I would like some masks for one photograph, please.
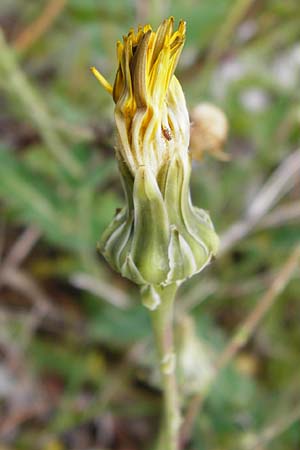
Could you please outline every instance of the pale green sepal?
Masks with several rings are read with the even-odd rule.
[[[160,305],[161,301],[160,295],[159,294],[156,290],[154,286],[150,285],[146,285],[141,288],[141,297],[143,305],[151,311],[153,311]]]
[[[133,210],[133,191],[134,179],[128,168],[124,162],[125,161],[119,160],[118,162],[120,175],[121,177],[121,182],[124,190],[126,201],[127,206],[127,210],[129,211]]]
[[[135,283],[140,285],[144,285],[148,282],[143,278],[141,274],[137,268],[130,254],[125,258],[125,260],[121,268],[119,268],[121,275],[131,280]]]
[[[203,210],[196,208],[192,205],[189,185],[190,179],[190,163],[186,160],[182,160],[184,175],[181,196],[181,204],[182,216],[187,230],[199,243],[207,249],[209,256],[214,255],[217,253],[219,243],[219,239],[215,231],[209,216],[210,215]]]
[[[169,164],[163,187],[164,191],[163,193],[171,227],[175,226],[179,233],[178,240],[178,245],[181,240],[180,250],[184,267],[183,272],[179,270],[180,265],[178,259],[181,256],[177,254],[177,263],[179,274],[173,267],[172,273],[169,274],[168,281],[175,280],[180,275],[181,279],[185,279],[202,270],[207,264],[211,258],[212,254],[208,240],[214,238],[215,233],[208,218],[204,220],[203,216],[197,216],[190,202],[189,191],[189,183],[191,167],[189,159],[182,159],[180,155],[176,155]],[[174,235],[173,237],[173,246],[174,244]]]
[[[138,270],[147,283],[156,285],[165,281],[169,270],[168,254],[169,234],[169,223],[166,209],[162,195],[158,187],[157,182],[151,170],[145,167],[140,167],[137,172],[135,177],[133,197],[134,203],[134,229],[131,248],[131,256]]]
[[[126,207],[116,214],[112,221],[109,225],[104,231],[97,246],[99,251],[104,252],[106,247],[107,247],[107,242],[112,234],[123,224],[126,219],[127,213],[127,209]]]
[[[179,233],[175,226],[173,224],[171,227],[171,237],[169,247],[169,259],[170,271],[168,275],[167,284],[172,283],[179,280],[184,280],[193,274],[197,271],[197,266],[192,249],[185,240]]]
[[[212,255],[216,255],[218,251],[219,247],[220,241],[219,237],[215,231],[214,226],[212,222],[208,212],[204,210],[197,207],[192,206],[194,214],[198,217],[197,218],[204,226],[203,228],[201,225],[201,230],[203,233],[207,238],[207,243]]]
[[[128,244],[132,228],[132,219],[125,217],[129,214],[123,214],[120,218],[117,216],[107,229],[105,234],[103,235],[98,247],[99,249],[110,264],[119,271],[121,262],[121,255],[124,250]]]

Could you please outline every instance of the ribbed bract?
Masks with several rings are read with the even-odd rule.
[[[144,166],[139,168],[134,178],[130,173],[125,164],[120,164],[120,170],[126,194],[127,205],[118,213],[103,235],[98,248],[114,269],[137,284],[165,285],[182,281],[204,268],[218,249],[218,239],[208,213],[201,209],[194,207],[191,202],[189,186],[190,174],[190,162],[188,157],[183,160],[180,155],[174,155],[172,159],[163,166],[157,177],[153,175],[152,170]]]

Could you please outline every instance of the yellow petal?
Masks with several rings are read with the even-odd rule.
[[[95,67],[91,67],[90,69],[93,74],[100,83],[106,90],[109,94],[112,94],[113,89],[111,85],[105,78]]]

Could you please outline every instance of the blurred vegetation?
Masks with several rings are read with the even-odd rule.
[[[162,18],[171,14],[187,21],[187,41],[177,73],[185,91],[189,109],[202,101],[209,101],[224,109],[230,124],[230,136],[225,148],[232,160],[224,164],[205,155],[203,161],[194,165],[192,185],[195,204],[209,210],[224,243],[219,258],[201,274],[191,279],[182,288],[177,302],[178,342],[181,349],[197,349],[188,360],[190,372],[180,377],[186,410],[193,395],[200,392],[206,397],[185,448],[192,450],[259,449],[288,450],[300,448],[300,380],[299,375],[300,337],[299,266],[285,281],[281,295],[275,298],[263,321],[206,392],[203,379],[209,379],[220,354],[235,331],[261,300],[300,241],[300,8],[298,0],[188,0],[150,1],[116,0],[108,2],[97,0],[1,0],[0,23],[3,33],[0,38],[0,213],[0,448],[24,450],[144,449],[152,447],[157,430],[160,407],[160,395],[155,373],[151,369],[154,358],[147,315],[141,306],[135,287],[114,273],[96,253],[96,241],[124,200],[114,160],[113,107],[111,99],[90,74],[89,66],[96,65],[112,82],[116,67],[115,42],[133,26],[150,21],[156,27]]]

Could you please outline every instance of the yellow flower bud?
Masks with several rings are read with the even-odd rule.
[[[102,237],[99,246],[100,250],[112,266],[124,276],[141,285],[163,286],[180,282],[202,269],[216,252],[219,243],[208,214],[204,211],[193,207],[190,197],[189,185],[191,165],[188,149],[189,141],[189,117],[182,88],[174,73],[185,40],[185,23],[181,21],[176,31],[173,30],[175,20],[171,17],[163,22],[155,33],[148,24],[137,31],[132,30],[117,45],[118,67],[113,87],[112,87],[94,67],[92,70],[98,80],[112,96],[115,103],[115,119],[117,131],[116,155],[125,192],[127,205],[115,218]],[[153,305],[157,305],[155,291],[149,289],[144,291],[145,303]]]
[[[134,177],[140,166],[150,167],[155,177],[164,163],[169,160],[176,153],[187,150],[189,139],[189,120],[183,93],[180,84],[174,75],[174,71],[184,43],[185,35],[185,23],[181,21],[177,31],[173,32],[173,17],[164,21],[155,33],[149,25],[139,28],[136,34],[133,29],[124,37],[123,42],[117,42],[117,53],[119,65],[113,87],[93,68],[94,73],[105,88],[112,93],[115,104],[115,119],[118,133],[117,154],[118,159],[123,160]]]

